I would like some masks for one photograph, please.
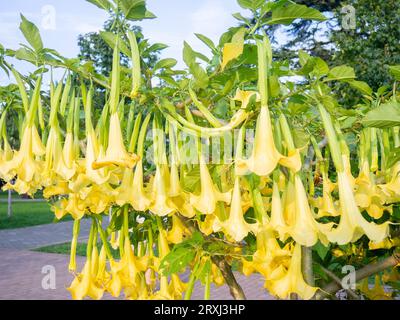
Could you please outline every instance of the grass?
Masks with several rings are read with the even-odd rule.
[[[34,249],[33,251],[49,253],[62,254],[69,255],[70,253],[70,246],[71,248],[70,242],[66,243],[51,245]],[[86,255],[87,243],[83,243],[81,242],[77,244],[77,250],[76,252],[77,256],[81,256],[86,257]],[[119,251],[111,248],[111,252],[114,259],[119,259]],[[101,242],[99,242],[97,246],[99,251],[100,251],[101,247]]]
[[[52,223],[56,221],[54,214],[50,209],[49,203],[44,202],[16,202],[12,203],[12,216],[9,218],[7,215],[7,202],[0,202],[0,229],[11,229],[39,225]],[[64,221],[71,220],[70,216],[67,216],[60,221]]]

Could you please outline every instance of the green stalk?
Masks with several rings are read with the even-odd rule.
[[[106,252],[107,258],[111,261],[113,261],[113,258],[109,244],[107,240],[107,237],[103,229],[102,230],[101,219],[99,219],[97,220],[98,228],[100,236],[101,239]]]
[[[129,111],[127,123],[126,136],[126,140],[129,140],[132,134],[133,127],[134,121],[135,109],[135,105],[133,102],[131,106],[129,109]]]
[[[189,94],[193,102],[200,111],[204,116],[209,123],[214,127],[217,128],[222,126],[220,122],[204,105],[197,97],[195,93],[191,88],[189,85]]]
[[[128,151],[132,153],[136,148],[137,141],[138,139],[140,126],[142,118],[142,114],[140,112],[136,117],[133,129],[133,132],[131,133],[129,146]]]
[[[206,280],[204,294],[204,300],[210,300],[211,283],[211,272],[208,272],[207,277],[206,275]]]
[[[127,34],[131,49],[132,69],[132,90],[130,94],[130,98],[135,98],[138,94],[140,88],[141,82],[141,71],[140,54],[136,38],[134,32],[133,32],[129,30]]]
[[[75,272],[76,270],[76,252],[78,239],[80,228],[80,219],[76,219],[75,221],[74,219],[73,230],[73,235],[71,243],[70,260],[69,267],[69,271],[71,272]]]
[[[195,283],[197,276],[196,276],[199,265],[199,264],[197,261],[196,264],[193,269],[191,275],[190,275],[188,284],[187,289],[184,296],[184,300],[190,300],[192,295]]]
[[[113,114],[117,111],[119,103],[120,87],[120,61],[119,40],[119,36],[115,37],[117,38],[113,53],[113,58],[112,69],[111,80],[110,103],[110,108],[111,114]]]
[[[69,95],[70,97],[71,84],[72,80],[70,74],[67,78],[66,84],[63,91],[60,104],[60,113],[63,117],[65,114],[65,112],[68,101]]]
[[[17,71],[12,67],[10,68],[17,82],[20,93],[21,98],[25,114],[27,114],[29,109],[29,102],[28,97],[25,86],[18,71]]]
[[[326,133],[328,140],[329,148],[330,146],[331,156],[337,171],[342,172],[344,169],[342,160],[341,155],[341,149],[332,122],[331,117],[322,105],[322,104],[318,103],[318,107],[322,120]]]
[[[96,224],[94,220],[93,219],[90,231],[89,238],[87,244],[87,253],[86,251],[87,259],[89,260],[91,259],[93,247],[93,241],[95,237],[96,228]]]

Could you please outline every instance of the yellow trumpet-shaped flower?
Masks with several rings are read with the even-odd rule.
[[[269,225],[273,230],[277,232],[281,241],[285,241],[289,235],[287,226],[283,215],[283,211],[281,198],[279,190],[278,183],[274,181],[273,184],[273,191],[271,205],[271,217]]]
[[[282,299],[286,299],[289,298],[291,293],[296,293],[301,298],[306,300],[311,299],[314,295],[318,288],[310,286],[305,282],[302,274],[301,261],[301,248],[300,244],[296,244],[294,248],[293,254],[291,258],[289,267],[285,275],[281,278],[276,280],[268,281],[266,286],[268,290],[271,294],[275,295]]]
[[[324,239],[325,244],[326,241],[322,234],[330,229],[330,225],[320,225],[314,218],[311,211],[308,201],[307,195],[305,191],[304,186],[299,176],[296,174],[294,178],[294,184],[295,192],[294,196],[295,200],[295,208],[294,215],[295,213],[293,224],[289,224],[289,233],[296,242],[304,246],[313,246],[317,241],[320,234]],[[320,231],[324,231],[321,235]]]
[[[86,211],[86,207],[82,200],[80,199],[79,195],[74,193],[70,193],[68,199],[67,205],[65,207],[65,211],[69,213],[75,219],[81,219],[84,215]]]
[[[129,168],[132,169],[138,161],[139,157],[134,154],[129,154],[126,150],[123,140],[118,113],[112,114],[110,119],[109,136],[108,145],[107,150],[104,157],[99,158],[95,161],[92,164],[93,169],[97,169],[112,165]]]
[[[148,209],[155,214],[159,216],[165,216],[172,213],[176,211],[176,208],[174,204],[168,194],[169,176],[169,171],[167,165],[162,164],[158,165],[156,171],[153,183],[153,202]]]
[[[76,174],[77,168],[75,150],[74,142],[72,133],[67,133],[66,136],[62,153],[61,161],[59,161],[56,170],[57,174],[61,176],[64,180],[70,180]]]
[[[186,228],[178,217],[174,214],[172,217],[172,228],[167,234],[167,240],[171,243],[177,244],[183,241],[184,237],[190,235],[190,231]]]
[[[105,169],[103,168],[97,170],[93,169],[92,165],[95,161],[100,151],[97,139],[94,131],[91,127],[87,132],[87,138],[86,153],[85,158],[86,156],[86,170],[85,175],[94,183],[100,185],[104,183],[109,180],[110,176],[110,172],[106,173]]]
[[[238,242],[242,240],[250,231],[254,230],[255,226],[248,224],[244,219],[242,206],[240,186],[240,178],[236,177],[233,191],[231,204],[229,218],[226,220],[221,222],[224,231],[233,239]]]
[[[359,176],[355,180],[355,199],[357,204],[361,209],[366,210],[369,215],[375,219],[381,218],[385,210],[391,211],[391,207],[385,207],[384,205],[387,197],[381,192],[379,190],[375,183],[373,177],[371,177],[370,168],[368,161],[364,161]]]
[[[379,242],[374,242],[370,241],[369,244],[369,248],[370,250],[385,249],[391,249],[392,247],[396,247],[400,246],[400,238],[396,238],[392,239],[388,238],[385,238],[383,241]]]
[[[93,273],[94,269],[92,267],[92,259],[88,259],[85,264],[81,274],[76,277],[75,278],[67,290],[71,293],[72,299],[77,300],[81,300],[85,297],[88,296],[93,299],[98,300],[102,298],[104,290],[96,284],[96,274]]]
[[[229,192],[221,193],[214,184],[211,177],[206,164],[202,156],[200,158],[200,175],[201,191],[199,195],[190,194],[190,204],[196,209],[203,214],[211,214],[215,212],[217,202],[221,201],[229,204],[231,200],[231,193]]]
[[[317,219],[326,216],[337,216],[340,214],[335,205],[331,194],[334,189],[335,189],[335,185],[332,183],[326,173],[322,172],[323,186],[323,196],[316,201],[316,205],[318,209]]]
[[[258,92],[254,91],[245,91],[238,89],[237,89],[234,97],[233,100],[240,101],[241,101],[242,105],[242,106],[240,107],[245,108],[247,107],[249,103],[251,98],[255,95],[255,99],[259,102],[260,100],[260,96]]]
[[[39,175],[41,174],[43,165],[42,161],[36,160],[36,156],[41,156],[45,154],[45,149],[41,141],[35,126],[26,126],[23,132],[20,149],[15,154],[13,158],[4,164],[3,172],[6,176],[10,173],[13,175],[17,175],[18,179],[29,184],[32,181],[40,179]]]
[[[249,171],[261,176],[269,175],[276,167],[279,163],[290,168],[295,171],[301,170],[301,160],[298,150],[294,151],[286,157],[280,154],[276,148],[273,135],[271,122],[268,108],[264,106],[261,109],[259,117],[257,121],[254,143],[252,153],[250,158],[246,160],[242,159],[237,159],[236,174],[241,175],[246,175]]]
[[[132,196],[131,203],[134,209],[138,211],[145,211],[149,208],[152,201],[150,197],[147,194],[144,187],[143,182],[143,167],[142,160],[139,160],[139,161],[136,166],[133,181],[131,192],[132,192]]]
[[[115,201],[118,206],[122,206],[126,204],[133,204],[133,178],[134,174],[132,170],[130,169],[125,169],[124,172],[122,180],[121,185],[115,189]]]
[[[375,281],[374,285],[372,289],[369,288],[368,278],[363,279],[358,287],[359,289],[368,299],[373,300],[392,300],[392,293],[388,292],[386,292],[381,282],[380,276],[379,275],[375,275]]]
[[[252,258],[252,261],[243,260],[243,270],[246,276],[250,274],[255,270],[264,276],[268,280],[274,279],[279,276],[283,276],[285,271],[284,266],[288,266],[288,257],[290,256],[291,252],[287,246],[281,248],[270,228],[264,227],[257,235],[257,249]]]
[[[368,238],[374,242],[379,242],[385,239],[389,233],[389,229],[388,222],[379,225],[373,222],[366,221],[361,214],[355,200],[351,181],[348,175],[344,172],[338,172],[338,182],[340,202],[340,209],[341,213],[339,225],[334,229],[325,233],[330,242],[335,242],[341,245],[351,242],[357,241],[364,233]]]

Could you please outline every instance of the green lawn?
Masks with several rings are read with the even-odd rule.
[[[32,250],[35,251],[49,253],[64,254],[69,255],[70,253],[70,244],[69,242],[67,243],[58,244],[54,245],[51,245],[39,248]],[[77,252],[76,252],[78,256],[86,256],[86,252],[87,244],[85,243],[78,243],[77,246]],[[111,248],[111,252],[114,258],[115,259],[119,259],[119,251]],[[100,252],[101,246],[101,242],[99,242],[98,245],[98,249]]]
[[[8,229],[19,228],[44,224],[48,224],[56,221],[54,214],[50,209],[49,203],[44,202],[16,202],[12,203],[12,214],[11,219],[7,217],[7,202],[0,202],[0,229]],[[71,220],[70,216],[68,216],[64,218],[61,220],[63,221]]]

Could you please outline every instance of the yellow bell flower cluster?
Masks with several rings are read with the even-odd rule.
[[[260,273],[265,279],[264,287],[272,294],[284,300],[294,293],[303,299],[312,299],[318,288],[306,284],[302,272],[302,250],[320,242],[324,245],[331,243],[342,245],[357,241],[363,236],[369,237],[371,248],[387,247],[392,243],[389,237],[389,221],[379,224],[375,220],[381,218],[385,212],[391,213],[391,204],[399,201],[400,164],[386,170],[391,178],[385,182],[376,163],[370,164],[371,151],[366,147],[374,136],[370,133],[363,136],[359,175],[353,178],[346,142],[322,104],[317,104],[327,136],[336,172],[335,184],[330,179],[327,161],[317,153],[322,180],[322,193],[319,198],[307,190],[302,169],[304,152],[295,146],[289,124],[284,114],[278,114],[276,123],[268,104],[267,41],[257,40],[259,63],[259,92],[238,89],[232,100],[241,102],[241,107],[228,124],[205,129],[206,138],[221,134],[242,125],[233,162],[220,166],[217,176],[200,149],[200,141],[196,135],[197,165],[187,164],[179,158],[185,148],[176,140],[179,130],[195,135],[203,129],[188,116],[184,118],[167,106],[168,111],[148,114],[142,122],[140,112],[132,132],[124,136],[123,102],[119,94],[119,50],[115,45],[110,97],[97,123],[93,125],[93,87],[88,90],[82,85],[81,99],[77,96],[72,97],[65,125],[58,115],[64,91],[68,89],[60,82],[55,89],[52,84],[49,125],[39,133],[37,126],[41,79],[37,81],[21,131],[20,146],[14,149],[10,147],[5,129],[5,112],[0,119],[0,178],[7,182],[4,188],[31,195],[42,189],[44,197],[51,201],[53,210],[58,220],[69,213],[75,220],[71,254],[70,271],[75,273],[75,278],[68,289],[74,299],[100,299],[106,292],[118,298],[122,291],[127,299],[181,299],[190,285],[182,282],[177,273],[169,277],[163,273],[162,260],[171,252],[171,248],[191,237],[193,231],[184,222],[188,220],[207,237],[216,234],[228,244],[240,244],[249,236],[256,238],[256,251],[248,257],[240,256],[243,274]],[[93,220],[88,244],[87,259],[81,272],[76,273],[75,252],[80,219],[87,217]],[[246,109],[252,100],[260,107],[255,127],[255,137],[249,158],[244,157],[244,133],[250,113]],[[153,167],[145,156],[148,149],[146,134],[151,122],[152,129]],[[110,211],[114,220],[121,219],[122,223],[104,231],[101,221]],[[220,286],[224,280],[216,265],[211,264],[209,280]],[[79,131],[81,100],[85,109],[84,139]],[[189,175],[195,176],[195,183],[190,187],[185,181]],[[115,259],[110,248],[119,249],[119,258]],[[157,220],[157,228],[153,231],[151,224]],[[194,102],[200,103],[191,91]],[[217,119],[207,115],[215,124]],[[99,252],[99,235],[102,244]],[[141,217],[146,221],[138,222]]]

